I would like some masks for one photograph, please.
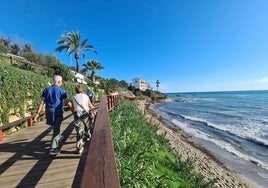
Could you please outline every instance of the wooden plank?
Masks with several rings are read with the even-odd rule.
[[[71,123],[73,122],[73,117],[70,113],[66,111],[64,120],[61,127],[61,132],[65,137],[65,139],[61,146],[62,153],[54,157],[48,155],[52,134],[51,127],[46,125],[44,121],[35,123],[34,127],[27,127],[6,137],[4,141],[0,144],[0,177],[1,187],[9,188],[18,187],[79,187],[82,179],[83,167],[86,159],[87,151],[81,155],[76,153],[76,139],[75,137],[76,133]]]
[[[23,123],[34,117],[35,116],[28,116],[26,117],[25,117],[21,119],[14,121],[2,126],[0,126],[0,129],[3,130],[9,129],[22,124]],[[40,114],[40,117],[46,114],[43,112]]]
[[[120,187],[117,172],[109,121],[106,100],[104,96],[98,111],[93,136],[90,144],[85,147],[85,152],[81,155],[76,153],[76,134],[72,124],[73,118],[70,112],[65,113],[65,118],[61,127],[61,131],[65,138],[63,145],[61,144],[62,153],[54,157],[48,156],[48,151],[50,146],[52,133],[50,126],[45,125],[45,122],[38,122],[32,127],[23,129],[6,137],[4,142],[0,143],[0,177],[1,187],[81,187],[102,187]],[[111,103],[113,108],[114,103]]]

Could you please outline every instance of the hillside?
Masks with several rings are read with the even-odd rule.
[[[34,114],[39,103],[42,90],[48,86],[52,83],[52,78],[42,75],[37,74],[30,71],[23,70],[9,65],[5,65],[0,61],[0,114],[0,126],[2,125],[23,117]],[[69,98],[75,94],[74,88],[76,83],[70,81],[66,81],[62,86],[67,92]]]

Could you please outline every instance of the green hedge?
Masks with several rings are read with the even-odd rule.
[[[25,117],[26,112],[27,113],[31,114],[35,113],[38,106],[43,89],[53,83],[52,78],[51,78],[28,71],[23,70],[7,65],[3,65],[0,60],[0,121],[0,125],[3,125],[9,123],[9,116],[12,114],[16,115],[20,117]],[[67,91],[69,99],[75,94],[75,90],[74,90],[76,83],[75,83],[69,81],[64,83],[62,87]],[[84,85],[84,90],[87,87]]]

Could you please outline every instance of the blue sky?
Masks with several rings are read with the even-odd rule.
[[[135,76],[150,81],[155,90],[156,79],[160,81],[159,90],[163,92],[212,91],[268,89],[268,0],[262,0],[122,0],[78,0],[74,1],[58,0],[0,0],[0,36],[8,36],[14,41],[18,40],[30,43],[37,52],[53,54],[67,65],[76,65],[72,55],[68,56],[65,52],[55,52],[56,42],[64,31],[74,31],[79,30],[83,39],[89,38],[89,44],[93,45],[98,54],[87,52],[85,58],[80,60],[80,68],[87,60],[94,59],[102,63],[105,68],[96,73],[100,76],[130,82]]]

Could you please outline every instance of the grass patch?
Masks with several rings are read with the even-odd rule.
[[[188,160],[183,161],[179,155],[174,153],[168,149],[168,141],[163,137],[156,134],[155,127],[147,123],[144,117],[135,104],[129,101],[121,101],[112,112],[109,113],[114,144],[114,146],[121,187],[166,187],[170,188],[185,187],[199,187],[210,188],[215,187],[214,181],[206,182],[201,174],[198,174],[193,171],[194,167],[192,161]]]

